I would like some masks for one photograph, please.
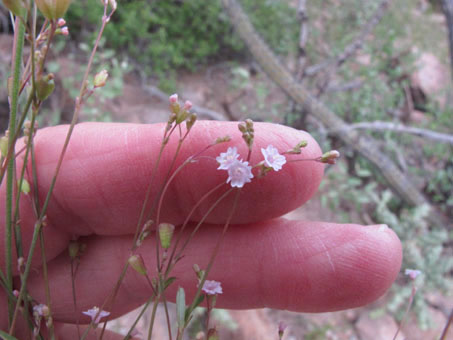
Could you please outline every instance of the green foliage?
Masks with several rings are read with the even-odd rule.
[[[112,23],[106,27],[105,37],[110,47],[118,51],[124,51],[141,65],[141,70],[159,77],[166,87],[172,87],[172,72],[176,68],[185,68],[193,71],[200,65],[212,60],[221,60],[233,55],[244,54],[245,50],[243,44],[234,34],[219,0],[207,1],[201,0],[171,1],[165,0],[147,1],[120,1],[118,11],[112,19]],[[250,14],[253,22],[264,37],[276,51],[287,54],[289,46],[296,46],[297,32],[297,20],[296,13],[284,0],[259,2],[247,0],[242,3]],[[96,1],[81,0],[73,3],[67,15],[71,26],[71,32],[76,36],[78,32],[84,34],[84,29],[98,23],[103,9]],[[280,29],[284,24],[285,30]]]

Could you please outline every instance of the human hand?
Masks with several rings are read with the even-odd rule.
[[[254,179],[243,187],[233,219],[208,278],[221,282],[224,293],[218,298],[217,307],[235,309],[268,307],[303,312],[319,312],[339,310],[364,305],[378,298],[389,288],[399,271],[401,263],[401,245],[396,235],[385,226],[365,226],[319,222],[291,221],[279,217],[306,202],[315,192],[322,178],[324,165],[316,162],[288,162],[280,172]],[[116,283],[129,256],[134,233],[162,136],[164,125],[142,125],[88,123],[77,125],[62,166],[47,214],[47,225],[43,228],[54,322],[61,323],[90,322],[81,312],[102,305]],[[161,221],[179,225],[204,193],[227,179],[224,171],[218,171],[215,157],[234,144],[243,158],[247,154],[236,123],[197,122],[183,146],[178,161],[180,163],[219,137],[232,135],[232,142],[215,146],[205,153],[213,159],[203,158],[185,168],[173,182],[163,204]],[[234,194],[229,196],[208,218],[207,222],[196,235],[172,274],[178,279],[169,289],[167,299],[173,300],[178,286],[185,287],[187,297],[193,296],[197,287],[197,280],[191,268],[196,263],[202,268],[207,264],[231,208]],[[322,154],[317,144],[308,134],[278,125],[255,123],[255,142],[251,163],[255,164],[262,159],[260,148],[271,144],[281,150],[288,150],[304,138],[309,144],[298,157],[289,155],[289,159],[318,157]],[[68,127],[61,126],[40,130],[35,139],[39,189],[41,203],[47,193]],[[129,269],[114,302],[110,317],[116,317],[139,306],[151,295],[151,288],[141,275]],[[67,250],[70,239],[78,238],[88,246],[80,259],[75,282],[78,311],[74,310],[70,269],[71,265]],[[39,249],[35,252],[34,267],[28,281],[28,290],[33,298],[42,304],[46,302]],[[33,232],[34,217],[29,196],[21,201],[21,222],[26,254]],[[152,277],[156,267],[153,236],[149,237],[138,250]],[[156,182],[161,184],[172,157],[175,143],[169,143]],[[200,220],[211,204],[203,204],[194,216],[193,221]],[[0,311],[0,329],[6,329],[7,310],[3,307]],[[4,216],[4,188],[2,188],[0,214]],[[6,306],[4,290],[0,290],[0,306]],[[1,229],[0,248],[4,249],[4,231]],[[157,195],[160,185],[155,185],[150,196]],[[5,259],[1,251],[0,261],[3,271]]]

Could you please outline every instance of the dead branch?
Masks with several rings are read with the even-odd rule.
[[[213,120],[217,120],[222,121],[227,120],[225,116],[218,112],[202,107],[193,104],[191,111],[195,113],[201,118]],[[147,85],[144,85],[141,87],[151,95],[163,101],[168,102],[169,95],[155,87]]]
[[[448,35],[450,52],[450,61],[451,75],[453,80],[453,0],[441,0],[444,14],[446,18],[447,22]]]
[[[350,44],[346,46],[342,53],[337,56],[331,58],[318,64],[309,67],[305,69],[304,75],[308,76],[312,76],[324,69],[330,66],[334,66],[338,68],[359,49],[363,46],[365,40],[368,36],[374,29],[381,20],[387,9],[389,5],[391,0],[382,0],[374,13],[371,17],[369,21],[362,27],[359,34],[354,41]]]
[[[372,122],[365,122],[352,124],[348,125],[343,128],[344,130],[349,131],[355,129],[361,129],[377,131],[391,131],[411,134],[438,142],[442,143],[451,144],[453,145],[453,135],[436,132],[431,130],[412,127],[406,126],[402,124],[398,124],[390,122],[378,121]],[[338,129],[333,129],[328,132],[331,134],[337,134],[341,131]]]

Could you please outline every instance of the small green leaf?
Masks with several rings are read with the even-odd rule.
[[[0,338],[3,340],[18,340],[17,338],[1,330],[0,331]]]
[[[168,288],[176,279],[176,277],[171,277],[167,279],[164,284],[164,290]]]

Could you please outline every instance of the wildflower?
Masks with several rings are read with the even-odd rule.
[[[170,103],[173,104],[177,103],[178,101],[178,94],[174,94],[170,96],[169,99]]]
[[[63,27],[61,29],[61,34],[67,36],[69,35],[69,30],[67,26]]]
[[[271,145],[268,145],[266,149],[262,148],[261,147],[261,151],[265,159],[265,162],[267,166],[273,168],[274,171],[278,171],[282,169],[282,166],[286,163],[286,159],[285,156],[281,155],[276,148]]]
[[[229,147],[225,153],[221,153],[216,159],[219,164],[220,164],[218,168],[224,170],[228,170],[231,165],[236,161],[239,156],[237,153],[237,148],[235,147]]]
[[[229,166],[228,171],[228,175],[227,183],[231,182],[231,186],[234,187],[242,188],[245,183],[251,182],[251,179],[254,177],[251,170],[252,168],[246,161],[234,160],[234,162]]]
[[[105,310],[100,310],[99,307],[95,306],[94,307],[86,311],[81,312],[86,315],[91,317],[91,321],[95,324],[98,324],[103,317],[108,317],[106,316],[110,315],[110,312],[104,311]]]
[[[61,18],[59,18],[57,22],[57,25],[60,27],[64,26],[66,23],[65,19]]]
[[[410,269],[406,269],[405,271],[405,275],[409,276],[412,280],[415,280],[422,272],[419,270]]]
[[[221,283],[217,281],[213,280],[206,280],[203,285],[202,290],[205,294],[210,295],[222,294],[223,293],[221,285]]]

